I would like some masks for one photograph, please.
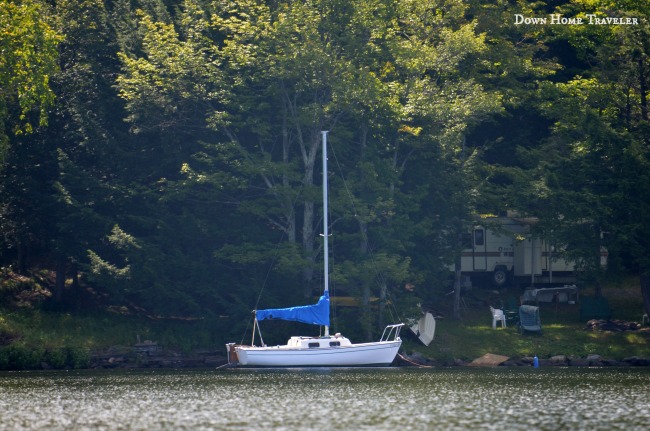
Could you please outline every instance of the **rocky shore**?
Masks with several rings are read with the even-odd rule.
[[[605,358],[597,354],[593,354],[584,358],[562,355],[558,355],[547,358],[538,358],[538,363],[539,367],[557,366],[564,367],[570,366],[581,367],[608,367],[650,366],[650,358],[642,358],[634,356],[618,360]],[[475,361],[465,361],[460,359],[456,359],[449,362],[442,363],[428,359],[418,352],[409,355],[405,354],[398,358],[397,365],[404,366],[429,366],[433,367],[440,366],[503,366],[520,367],[533,366],[534,362],[534,357],[509,358],[505,357],[502,361],[477,365]]]
[[[91,353],[89,368],[96,369],[140,369],[163,368],[177,369],[192,368],[217,368],[227,365],[227,358],[224,351],[206,349],[202,350],[197,350],[187,353],[165,350],[153,343],[144,343],[131,347],[124,347],[116,346],[104,351]],[[400,354],[394,364],[398,366],[435,367],[492,366],[511,367],[532,367],[534,363],[534,357],[509,358],[492,355],[503,359],[490,362],[470,361],[455,359],[444,363],[427,358],[417,351],[411,354]],[[619,360],[605,358],[597,354],[582,358],[562,355],[558,355],[547,358],[538,358],[539,367],[550,367],[554,366],[567,367],[617,367],[650,366],[650,358],[630,357]]]
[[[138,338],[138,343],[132,346],[115,346],[103,351],[91,352],[89,365],[91,369],[137,368],[214,368],[227,366],[227,358],[225,349],[205,349],[183,352],[166,349],[151,340],[140,342]],[[533,366],[535,357],[518,357],[514,358],[488,353],[483,357],[472,360],[456,359],[441,361],[426,357],[420,352],[400,353],[393,364],[399,366],[431,367],[495,366],[512,367],[522,367]],[[627,367],[650,366],[650,357],[641,357],[633,356],[621,359],[606,358],[597,354],[592,354],[586,357],[578,357],[563,355],[537,358],[538,367]],[[611,319],[607,320],[595,320],[588,321],[585,330],[619,332],[645,330],[639,323]],[[42,368],[48,368],[48,364],[44,363]]]
[[[154,343],[145,341],[132,347],[115,346],[103,351],[91,352],[89,368],[93,369],[140,368],[215,368],[227,364],[227,358],[225,354],[225,349],[221,351],[206,349],[197,350],[187,353],[164,349]]]

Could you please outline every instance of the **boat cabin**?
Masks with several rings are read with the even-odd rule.
[[[287,343],[287,348],[320,348],[339,347],[350,346],[351,344],[350,340],[338,333],[333,336],[327,337],[316,337],[296,336],[292,336]]]

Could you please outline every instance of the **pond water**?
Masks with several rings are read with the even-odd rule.
[[[399,368],[367,369],[325,369],[258,370],[236,369],[193,371],[118,371],[22,372],[0,373],[0,430],[13,430],[340,430],[611,430],[650,429],[650,370],[646,368],[498,368],[487,369],[468,368],[434,369]]]

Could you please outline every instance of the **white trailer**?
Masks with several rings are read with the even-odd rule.
[[[475,282],[489,278],[492,283],[497,286],[504,286],[511,276],[514,267],[515,233],[490,229],[483,225],[475,225],[471,232],[463,235],[462,239],[463,249],[461,253],[461,273],[465,280],[469,280]]]
[[[461,255],[461,274],[465,284],[489,281],[494,286],[501,287],[510,281],[516,281],[527,285],[544,284],[559,284],[576,283],[575,263],[560,257],[555,248],[542,238],[535,238],[530,233],[530,227],[538,221],[534,218],[509,217],[493,217],[485,218],[474,226],[471,232],[466,233],[462,238],[463,248]],[[606,265],[606,249],[601,253],[601,264]],[[454,270],[453,264],[450,269]]]

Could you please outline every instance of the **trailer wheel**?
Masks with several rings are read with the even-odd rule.
[[[497,287],[504,287],[508,281],[508,273],[505,268],[501,267],[497,267],[494,271],[492,275],[492,283]]]

